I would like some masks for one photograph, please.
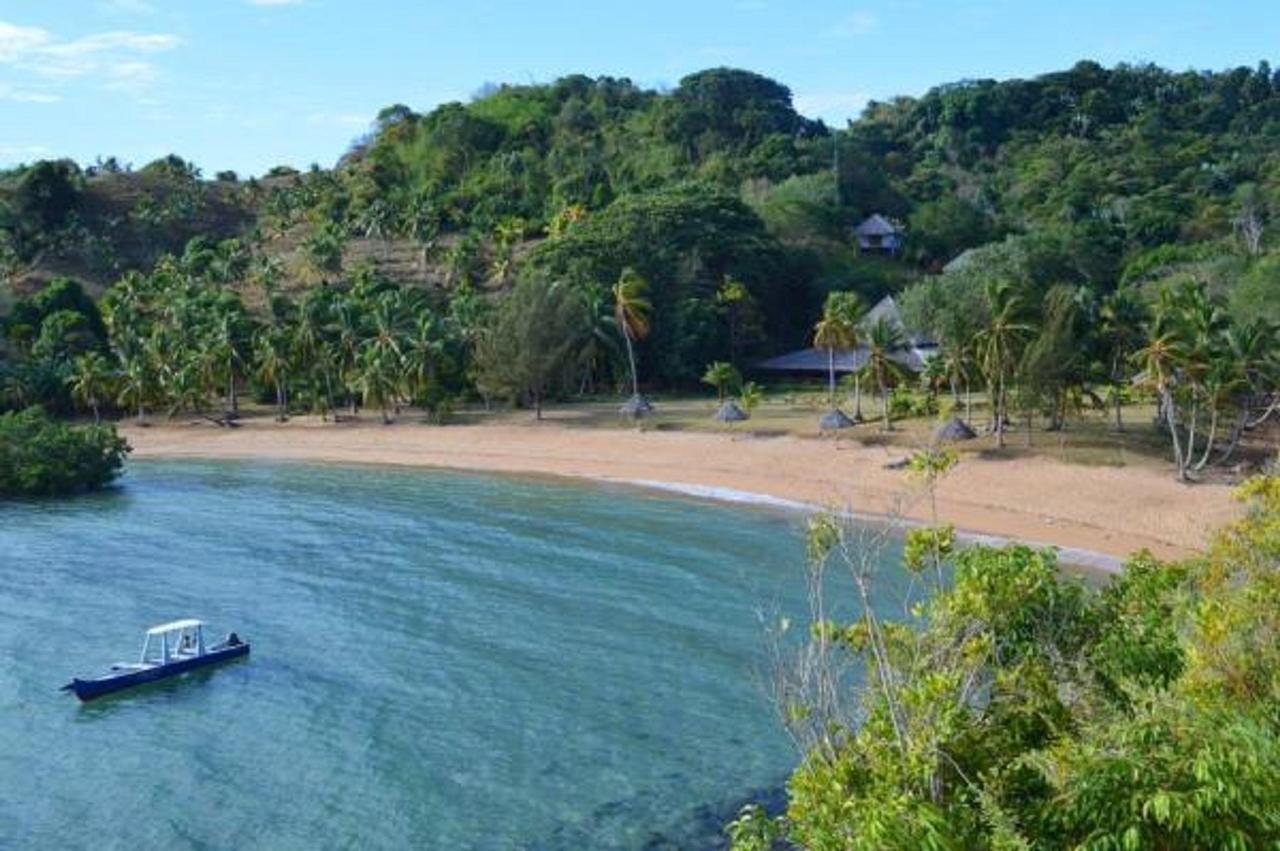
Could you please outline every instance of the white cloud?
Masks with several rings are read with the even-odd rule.
[[[59,96],[43,92],[20,89],[6,83],[0,83],[0,100],[22,103],[53,103],[60,100]]]
[[[843,17],[828,31],[828,35],[839,38],[847,38],[869,34],[878,28],[879,20],[873,11],[863,9],[855,11]]]
[[[108,89],[136,93],[153,82],[160,73],[154,64],[142,57],[174,50],[180,43],[180,38],[171,34],[124,31],[108,31],[71,39],[62,39],[42,28],[20,26],[0,20],[0,66],[7,66],[31,80],[53,81],[92,77]],[[37,91],[26,93],[45,99],[52,97]],[[8,99],[18,99],[12,92]]]
[[[52,40],[52,36],[45,30],[34,27],[24,27],[0,21],[0,63],[12,63],[18,61],[24,56],[40,49]]]

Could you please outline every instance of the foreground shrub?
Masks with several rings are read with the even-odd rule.
[[[1106,849],[1277,848],[1280,839],[1280,477],[1252,479],[1239,493],[1249,506],[1247,516],[1220,532],[1203,557],[1166,565],[1143,552],[1103,590],[1094,589],[1057,571],[1052,553],[1020,547],[974,547],[946,557],[946,576],[921,558],[905,565],[933,591],[907,608],[907,623],[882,620],[868,604],[877,557],[867,557],[865,536],[829,518],[814,523],[809,550],[815,574],[851,575],[858,615],[848,622],[818,621],[792,669],[778,678],[784,714],[806,755],[790,781],[788,813],[766,825],[758,809],[749,811],[728,829],[738,849],[767,848],[780,836],[806,849]],[[846,677],[851,663],[864,674],[856,685]]]
[[[100,488],[115,479],[120,473],[129,447],[110,425],[74,427],[51,418],[38,407],[0,415],[0,498],[66,495]]]

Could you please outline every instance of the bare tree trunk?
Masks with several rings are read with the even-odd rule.
[[[1198,472],[1206,466],[1211,452],[1216,434],[1219,415],[1218,407],[1215,403],[1211,408],[1210,421],[1210,426],[1204,451],[1199,461],[1195,465],[1193,469]]]
[[[855,405],[854,420],[861,422],[863,417],[861,406],[861,376],[860,372],[854,372],[855,382]]]
[[[1113,397],[1115,421],[1115,431],[1122,434],[1125,431],[1122,419],[1122,409],[1120,389],[1118,382],[1113,385]]]
[[[625,327],[622,330],[627,350],[631,372],[633,387],[633,396],[639,397],[638,382],[638,376],[635,356],[633,346],[630,335]]]
[[[1233,429],[1231,437],[1227,447],[1218,458],[1215,463],[1220,465],[1225,463],[1234,452],[1240,439],[1244,433],[1248,414],[1247,408],[1242,408],[1241,412]]]
[[[1004,448],[1005,444],[1004,435],[1004,378],[1002,373],[998,379],[996,392],[993,402],[993,422],[997,437],[997,448]]]
[[[1177,431],[1176,416],[1172,399],[1167,389],[1161,392],[1161,400],[1172,441],[1175,455],[1175,462],[1177,470],[1177,477],[1179,481],[1186,481],[1186,473],[1182,457],[1181,446]]]
[[[835,407],[835,388],[834,365],[834,350],[830,345],[827,349],[828,353],[829,378],[828,387],[828,405],[831,409]]]
[[[890,415],[888,393],[882,369],[877,369],[877,382],[879,386],[882,402],[882,411],[884,427],[884,431],[892,431],[893,427]]]

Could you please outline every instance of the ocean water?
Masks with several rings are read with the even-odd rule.
[[[0,505],[0,849],[619,849],[716,847],[721,823],[745,800],[777,790],[798,758],[766,697],[766,623],[807,617],[800,517],[617,487],[435,471],[227,462],[136,462],[118,488],[79,500]],[[69,679],[136,656],[143,627],[187,615],[203,618],[214,637],[233,629],[253,644],[251,659],[83,705],[57,688]]]

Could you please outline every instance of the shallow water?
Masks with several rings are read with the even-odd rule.
[[[779,786],[797,758],[764,695],[764,620],[804,619],[803,544],[798,517],[620,488],[446,472],[283,464],[143,462],[114,491],[73,501],[0,505],[0,848],[353,848],[606,849],[710,847],[724,818],[741,800]],[[202,617],[217,635],[233,628],[253,643],[251,660],[81,706],[57,686],[137,653],[142,627],[186,615]]]

